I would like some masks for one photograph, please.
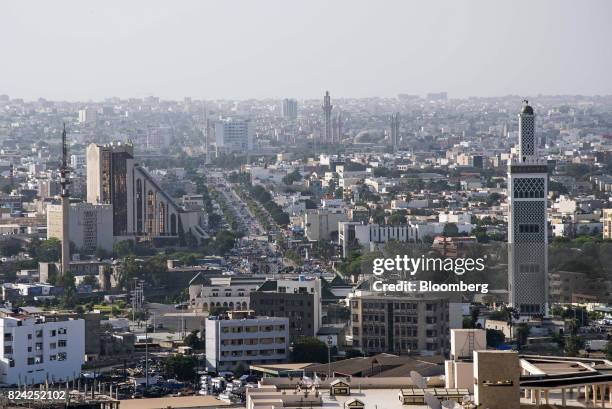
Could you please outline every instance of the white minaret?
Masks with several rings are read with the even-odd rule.
[[[535,140],[535,115],[532,108],[525,99],[519,118],[519,143],[516,154],[510,161],[508,171],[508,253],[509,275],[509,304],[522,315],[546,315],[548,310],[548,250],[547,217],[547,195],[548,171],[546,159],[538,156]]]

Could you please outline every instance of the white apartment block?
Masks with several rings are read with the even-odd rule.
[[[254,123],[248,120],[244,120],[235,118],[226,118],[215,122],[215,129],[216,147],[219,152],[233,153],[234,152],[244,153],[252,150],[252,146],[254,133]]]
[[[342,253],[343,257],[347,257],[353,247],[359,246],[367,251],[372,251],[376,246],[387,242],[393,240],[401,242],[416,242],[421,240],[422,236],[418,225],[407,224],[394,226],[390,225],[368,224],[362,224],[358,222],[338,222],[339,244],[342,248]]]
[[[306,210],[305,217],[305,233],[308,239],[312,241],[327,240],[331,239],[331,233],[338,230],[338,223],[348,221],[346,214],[340,211],[332,211],[325,209]]]
[[[0,383],[10,385],[38,384],[46,381],[53,382],[68,381],[80,376],[83,361],[85,353],[85,324],[83,319],[71,319],[51,322],[49,318],[16,314],[12,314],[0,318],[0,332],[3,341],[0,357]]]
[[[264,317],[252,315],[252,311],[241,311],[237,312],[230,312],[227,316],[211,317],[206,320],[205,331],[206,355],[207,370],[218,371],[231,370],[239,366],[247,367],[251,364],[270,364],[286,362],[288,356],[289,342],[289,319],[285,317]]]

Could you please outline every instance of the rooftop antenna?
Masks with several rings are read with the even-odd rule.
[[[61,273],[62,275],[66,274],[69,268],[70,259],[69,238],[69,212],[70,194],[68,186],[70,184],[69,177],[70,170],[67,163],[68,149],[66,138],[66,127],[64,121],[63,125],[62,138],[62,157],[60,169],[61,202],[62,218],[61,256]]]

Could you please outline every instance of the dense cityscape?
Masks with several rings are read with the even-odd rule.
[[[610,1],[539,0],[535,2],[464,0],[426,2],[411,0],[232,0],[129,0],[9,0],[0,4],[0,314],[0,409],[547,409],[612,408],[612,41]]]
[[[215,400],[185,405],[260,405],[257,400],[278,399],[286,406],[321,405],[333,396],[345,395],[348,403],[357,378],[366,394],[355,399],[368,407],[390,388],[400,393],[400,404],[425,404],[429,392],[463,401],[463,406],[509,397],[521,389],[524,403],[556,399],[603,401],[612,366],[610,291],[612,285],[609,258],[612,233],[612,97],[555,96],[452,99],[443,92],[394,98],[336,99],[328,90],[320,100],[168,101],[154,97],[75,103],[0,97],[2,303],[0,323],[4,336],[0,380],[9,390],[65,392],[71,404],[126,407],[140,399],[169,399],[173,408],[189,396]],[[372,266],[376,257],[458,257],[485,256],[488,292],[415,292],[377,291]],[[494,376],[521,381],[492,395],[475,385],[469,372],[484,377],[502,359],[509,367]],[[448,282],[449,274],[432,273],[434,283]],[[579,368],[573,376],[557,377],[566,367]]]

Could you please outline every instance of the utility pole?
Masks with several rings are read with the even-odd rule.
[[[70,193],[68,185],[70,184],[69,178],[70,170],[67,158],[68,154],[68,150],[66,138],[66,128],[64,122],[63,126],[62,137],[62,158],[60,168],[61,201],[62,221],[61,250],[61,274],[64,275],[69,271],[70,255],[69,220],[70,197]]]
[[[328,353],[328,373],[327,378],[330,379],[331,377],[331,355],[332,339],[331,335],[328,335],[327,339]]]
[[[148,321],[149,320],[145,321],[145,391],[149,390],[148,389],[149,383],[149,377],[148,356]]]

